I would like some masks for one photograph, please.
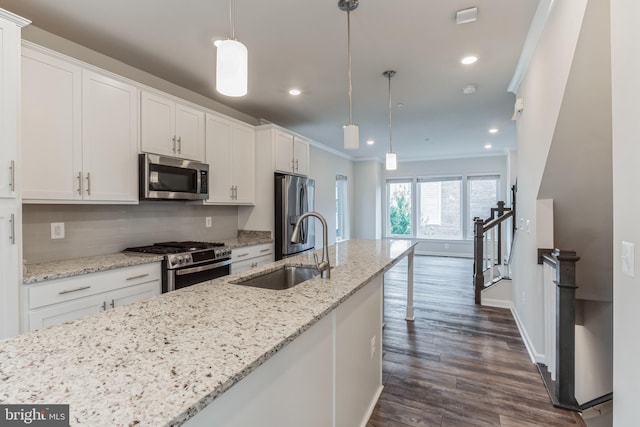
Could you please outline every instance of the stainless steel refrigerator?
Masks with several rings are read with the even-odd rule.
[[[299,217],[306,212],[314,210],[314,180],[303,177],[276,173],[275,178],[275,259],[279,260],[314,248],[315,240],[315,226],[313,218],[305,218],[300,228],[300,244],[291,243],[292,232]]]

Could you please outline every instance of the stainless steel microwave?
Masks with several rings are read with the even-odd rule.
[[[139,154],[139,196],[141,200],[204,200],[209,198],[208,189],[209,165],[200,162],[170,157],[147,153]]]

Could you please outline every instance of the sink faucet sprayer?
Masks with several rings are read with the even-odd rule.
[[[320,214],[313,211],[305,213],[298,218],[292,234],[291,243],[300,243],[300,234],[299,229],[301,224],[304,219],[310,216],[316,217],[321,222],[323,230],[323,250],[321,262],[318,262],[317,255],[315,252],[314,257],[316,263],[316,267],[321,274],[321,278],[330,279],[330,267],[328,247],[328,238],[327,223],[324,217]]]

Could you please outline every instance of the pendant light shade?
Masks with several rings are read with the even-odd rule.
[[[213,43],[217,47],[216,70],[216,90],[223,95],[234,97],[239,97],[247,94],[248,69],[248,52],[246,47],[240,42],[235,39],[235,0],[230,0],[229,8],[231,29],[231,38],[224,40],[218,40]]]
[[[385,166],[386,170],[397,170],[397,160],[396,155],[393,151],[392,142],[392,121],[391,98],[391,79],[397,72],[389,69],[388,71],[383,72],[383,76],[388,77],[388,102],[389,124],[389,151],[386,156]]]
[[[348,55],[348,70],[347,74],[348,80],[349,114],[349,123],[344,128],[344,149],[349,150],[355,150],[359,148],[359,127],[353,123],[352,114],[352,98],[351,53],[350,19],[350,12],[354,10],[358,7],[358,0],[339,0],[338,5],[339,9],[347,12],[347,33]]]
[[[234,97],[239,97],[247,94],[248,66],[248,52],[246,47],[240,42],[236,40],[228,39],[226,40],[219,40],[214,43],[217,48],[216,77],[216,90],[223,95]]]
[[[392,152],[388,152],[387,154],[386,152],[386,157],[385,166],[386,170],[396,170],[397,168],[397,163],[396,154]]]

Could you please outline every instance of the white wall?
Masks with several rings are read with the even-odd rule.
[[[352,161],[343,157],[324,150],[312,145],[310,148],[310,172],[309,177],[315,180],[315,210],[324,216],[328,225],[328,235],[329,245],[334,245],[336,237],[336,174],[347,176],[347,199],[348,197],[346,218],[348,219],[345,228],[345,239],[349,239],[351,235],[351,228],[354,199],[354,170]],[[316,221],[316,248],[322,247],[322,229],[320,224]]]
[[[613,240],[614,262],[613,274],[614,280],[614,385],[614,426],[619,427],[630,427],[638,425],[638,398],[640,394],[640,365],[637,358],[640,353],[640,342],[638,338],[638,322],[640,318],[640,274],[637,270],[634,277],[621,273],[621,242],[626,241],[634,243],[640,242],[640,228],[638,224],[640,208],[640,193],[637,188],[640,181],[640,145],[638,141],[640,133],[640,87],[637,82],[640,71],[640,28],[636,20],[640,13],[640,3],[636,0],[611,0],[612,89],[613,135],[613,182],[614,236]],[[634,261],[639,260],[636,254]]]
[[[524,337],[535,359],[544,361],[542,272],[537,263],[536,221],[537,196],[548,153],[553,136],[586,7],[587,0],[573,0],[555,3],[517,95],[524,99],[524,110],[517,122],[518,151],[517,158],[518,187],[517,198],[517,220],[531,221],[530,232],[518,229],[512,255],[512,274],[515,312],[523,330]]]
[[[353,237],[364,239],[379,239],[382,235],[382,190],[381,186],[382,178],[382,164],[375,160],[354,161],[354,177],[355,189],[353,210],[354,214],[353,229]]]

